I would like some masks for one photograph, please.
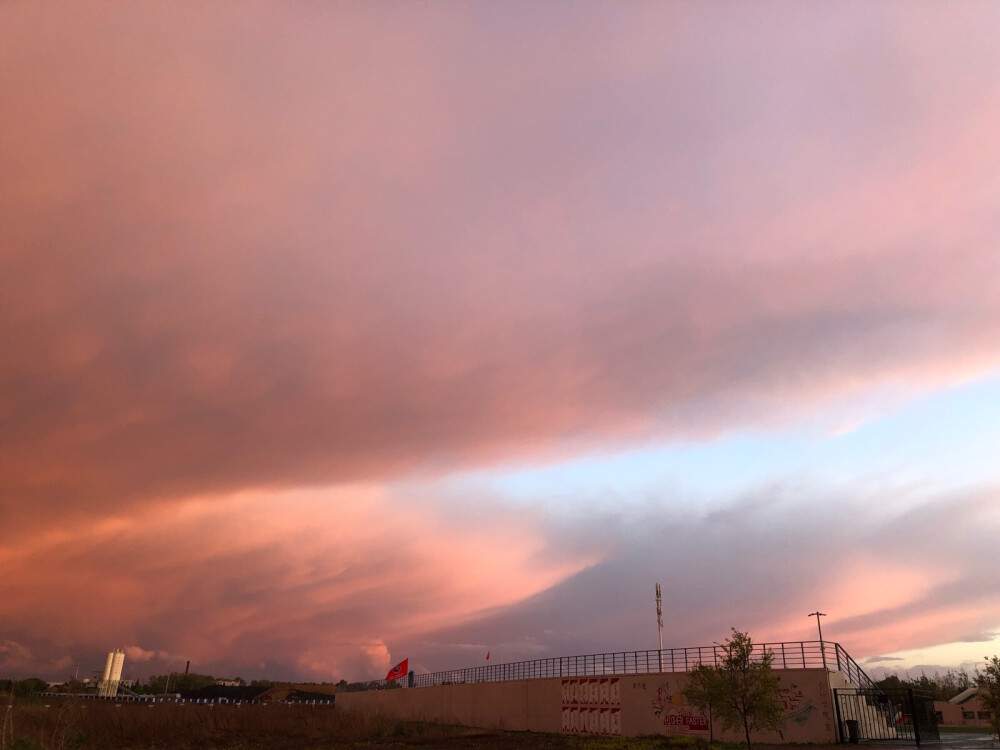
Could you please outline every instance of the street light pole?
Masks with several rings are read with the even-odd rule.
[[[806,615],[810,617],[814,616],[816,617],[823,663],[824,668],[826,668],[827,664],[825,656],[825,644],[824,644],[821,626],[820,617],[826,616],[826,614],[818,611]]]

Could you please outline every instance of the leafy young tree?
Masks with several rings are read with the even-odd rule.
[[[713,706],[717,706],[723,701],[722,690],[722,683],[715,668],[704,664],[699,664],[691,673],[688,683],[682,692],[689,703],[697,707],[708,716],[709,722],[710,743],[714,742],[713,713]]]
[[[768,651],[755,655],[751,638],[748,634],[732,628],[732,635],[721,646],[723,657],[718,665],[698,665],[683,692],[687,700],[710,716],[717,716],[727,728],[734,730],[743,728],[748,750],[751,750],[751,730],[777,729],[783,716],[783,707],[779,698],[777,678],[771,668],[773,654]]]
[[[1000,656],[986,657],[986,664],[985,669],[980,678],[981,691],[979,696],[981,701],[990,712],[990,724],[1000,740]]]

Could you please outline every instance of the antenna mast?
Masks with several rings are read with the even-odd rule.
[[[659,652],[658,650],[659,671],[662,672],[662,652],[663,648],[662,639],[663,622],[662,615],[662,596],[660,583],[656,581],[655,590],[655,594],[658,634]]]

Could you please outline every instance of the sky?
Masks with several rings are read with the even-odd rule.
[[[949,669],[1000,651],[1000,5],[993,2],[652,2],[34,3],[6,0],[0,13],[0,676],[60,678],[101,670],[107,651],[124,647],[127,679],[190,668],[223,677],[328,681],[378,678],[403,658],[421,672],[543,657],[656,648],[654,582],[664,586],[664,647],[711,645],[736,627],[767,643],[816,639],[814,610],[824,611],[823,631],[869,670]]]

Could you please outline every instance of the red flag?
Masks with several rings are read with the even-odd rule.
[[[386,681],[397,679],[405,676],[408,672],[408,657],[392,668],[388,673],[385,679]]]
[[[490,656],[490,652],[488,651],[486,655],[486,660],[489,660]]]

